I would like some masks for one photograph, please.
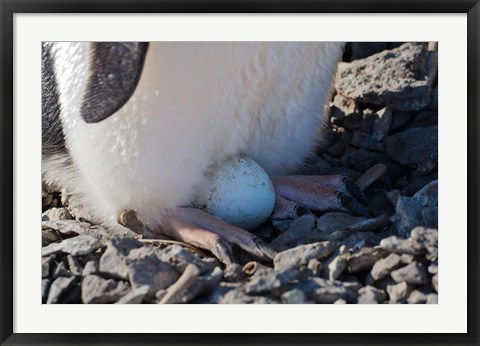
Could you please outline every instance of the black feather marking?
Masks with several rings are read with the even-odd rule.
[[[88,123],[96,123],[109,117],[121,108],[128,100],[132,95],[139,81],[143,67],[145,58],[148,48],[148,43],[138,42],[98,42],[93,44],[93,53],[91,67],[91,74],[87,90],[82,102],[81,113],[82,118]]]
[[[42,155],[64,154],[68,152],[65,146],[65,141],[62,124],[60,118],[60,110],[59,97],[53,64],[53,58],[51,48],[51,44],[47,42],[43,42],[42,45]]]

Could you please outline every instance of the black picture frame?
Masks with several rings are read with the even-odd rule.
[[[227,344],[244,345],[277,344],[368,345],[372,344],[385,345],[390,344],[407,345],[478,345],[479,305],[478,297],[479,259],[478,253],[480,246],[478,235],[479,155],[479,124],[480,82],[479,29],[480,5],[479,0],[424,0],[420,1],[356,0],[292,0],[208,1],[161,1],[157,0],[91,1],[44,0],[28,1],[1,0],[1,91],[2,114],[0,118],[1,138],[1,159],[0,180],[1,202],[0,215],[1,225],[0,238],[1,248],[0,253],[1,259],[0,340],[2,345],[42,344],[47,345],[65,344],[70,345],[152,345]],[[464,334],[266,334],[67,334],[27,334],[13,333],[13,228],[13,182],[15,178],[13,168],[13,17],[16,13],[150,13],[226,13],[230,12],[251,13],[403,13],[467,13],[468,17],[468,128],[467,132],[468,148],[468,283],[468,332]]]

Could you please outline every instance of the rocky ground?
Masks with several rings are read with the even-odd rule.
[[[135,233],[115,234],[101,226],[87,223],[81,211],[69,204],[68,196],[45,185],[43,190],[42,243],[42,303],[370,303],[436,303],[438,298],[438,231],[437,158],[438,154],[437,103],[437,52],[434,44],[418,43],[356,43],[348,45],[335,84],[335,93],[331,103],[330,125],[325,142],[320,145],[317,155],[309,160],[304,167],[305,174],[343,174],[356,181],[364,193],[364,203],[370,214],[368,218],[338,212],[314,213],[307,210],[280,220],[271,220],[257,231],[257,235],[272,245],[279,252],[272,263],[261,263],[239,252],[239,264],[225,267],[209,254],[178,242],[140,239]]]

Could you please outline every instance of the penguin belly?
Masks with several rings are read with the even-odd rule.
[[[171,208],[190,205],[193,197],[200,191],[209,167],[232,155],[245,154],[259,163],[268,174],[273,176],[292,172],[312,152],[324,123],[325,106],[342,48],[341,43],[304,43],[184,42],[150,43],[138,85],[126,103],[112,115],[98,123],[87,123],[80,117],[79,106],[86,87],[83,79],[64,81],[60,88],[61,119],[67,150],[72,162],[69,171],[73,171],[70,186],[72,192],[87,196],[85,202],[95,219],[108,224],[115,224],[120,210],[135,209],[140,220],[152,228],[162,224],[162,213]],[[53,54],[63,58],[54,63],[57,79],[73,78],[90,67],[85,65],[67,73],[68,59],[86,59],[90,53],[89,43],[65,43],[54,46]]]

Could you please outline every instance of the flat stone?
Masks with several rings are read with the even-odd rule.
[[[201,296],[204,296],[218,288],[223,276],[223,272],[219,267],[215,267],[211,272],[205,273],[201,276],[197,278],[194,282],[182,295],[179,302],[186,303],[190,302],[195,299]]]
[[[405,166],[424,164],[429,161],[437,162],[438,158],[438,126],[431,126],[429,127],[411,128],[399,133],[387,137],[384,142],[386,146],[385,150],[387,155],[393,160]]]
[[[438,229],[438,207],[436,206],[431,206],[427,207],[423,207],[421,213],[423,221],[423,225],[428,228]]]
[[[93,227],[88,223],[75,220],[59,220],[57,221],[42,221],[42,229],[52,229],[68,236],[82,235],[85,234],[93,236],[102,237],[109,237],[108,233],[101,227]]]
[[[96,275],[89,275],[84,277],[82,283],[82,300],[84,304],[91,304],[114,303],[127,294],[130,290],[128,283],[111,279],[105,279]]]
[[[51,221],[66,220],[70,220],[73,218],[67,208],[50,208],[42,214],[42,221]]]
[[[372,248],[363,248],[355,253],[349,256],[347,266],[349,273],[356,273],[370,269],[378,260],[387,256],[388,252],[382,249]]]
[[[229,291],[222,297],[218,301],[218,303],[223,304],[275,304],[280,302],[272,297],[260,296],[256,296],[247,294],[241,289],[237,288]]]
[[[89,254],[102,246],[98,238],[84,234],[75,237],[66,239],[59,243],[53,243],[47,246],[42,248],[42,256],[47,256],[53,254],[63,253],[70,254],[74,256],[79,256]]]
[[[74,285],[76,280],[74,276],[68,277],[59,277],[51,284],[48,296],[46,303],[49,304],[53,304],[58,303],[62,296],[66,294],[70,288]]]
[[[115,304],[141,304],[144,299],[144,298],[149,291],[149,286],[145,285],[132,290],[128,293],[119,299]]]
[[[46,303],[48,298],[50,286],[50,280],[46,279],[42,279],[41,286],[41,292],[42,300],[42,304]]]
[[[128,280],[130,271],[124,260],[129,254],[130,250],[143,247],[143,244],[131,238],[119,238],[115,237],[107,243],[107,247],[100,259],[100,271],[108,274],[119,279]]]
[[[315,259],[319,260],[328,257],[334,250],[334,243],[327,241],[325,242],[319,242],[311,244],[303,245],[281,252],[277,253],[274,259],[274,264],[275,270],[282,272],[289,269],[293,267],[306,266],[310,260]]]
[[[423,206],[437,206],[438,204],[438,180],[434,180],[426,185],[413,196],[414,201],[415,200]]]
[[[386,238],[381,241],[379,246],[387,251],[392,252],[398,254],[407,254],[416,256],[423,255],[427,252],[424,245],[420,243],[416,242],[411,239],[406,239],[400,238],[396,236],[393,236]]]
[[[406,266],[391,272],[391,277],[397,282],[405,282],[409,284],[416,285],[421,285],[426,284],[429,280],[429,276],[425,267],[422,263],[418,262],[413,262]]]
[[[348,302],[354,292],[349,291],[343,286],[327,286],[325,287],[321,287],[314,290],[310,296],[316,303],[321,304],[332,304],[338,300],[342,299]]]
[[[420,244],[425,247],[428,252],[429,253],[438,258],[438,230],[421,227],[416,227],[411,231],[412,239],[415,243]]]
[[[373,139],[379,142],[383,141],[387,137],[389,133],[390,128],[393,121],[393,113],[392,109],[388,108],[384,108],[376,112],[376,117],[373,124],[372,131],[372,135]]]
[[[432,293],[427,295],[427,299],[426,304],[438,304],[438,295],[434,293]]]
[[[436,292],[438,292],[438,274],[435,274],[432,278],[432,284]]]
[[[271,293],[275,292],[275,295],[278,295],[279,290],[282,286],[282,283],[278,277],[276,271],[272,269],[268,268],[261,268],[256,271],[251,280],[251,281],[244,285],[244,290],[246,293],[254,295],[268,292]]]
[[[389,285],[387,286],[387,290],[389,297],[389,303],[392,304],[400,303],[406,301],[409,295],[412,290],[412,287],[405,282],[402,282],[395,285]]]
[[[392,253],[384,258],[377,261],[373,266],[371,271],[371,275],[374,280],[378,280],[383,278],[389,275],[392,271],[400,266],[402,262],[400,256],[396,254]]]
[[[156,255],[153,249],[145,247],[132,249],[129,254],[125,259],[125,264],[128,269],[130,282],[134,288],[146,285],[150,287],[149,295],[153,296],[159,289],[167,288],[179,278],[178,272],[170,265],[160,260]]]
[[[420,110],[430,103],[430,94],[433,81],[428,77],[427,62],[428,51],[426,43],[415,43],[411,42],[391,50],[384,51],[364,59],[356,60],[350,63],[340,63],[335,86],[338,93],[352,99],[357,102],[379,104],[386,104],[394,109],[403,110]]]
[[[385,147],[383,143],[379,142],[373,137],[370,135],[366,133],[360,132],[354,132],[353,136],[352,137],[351,144],[359,148],[362,148],[379,152],[383,152],[385,149]]]
[[[304,304],[308,302],[308,301],[305,295],[301,290],[297,289],[293,289],[282,294],[281,298],[283,303],[288,304]]]
[[[68,255],[67,257],[68,267],[69,271],[74,275],[77,276],[81,276],[83,270],[79,262],[76,257],[72,256],[73,255]]]
[[[366,219],[365,217],[353,216],[349,214],[338,212],[329,212],[324,214],[319,218],[317,222],[317,227],[321,232],[326,233],[331,233],[338,230],[342,230],[356,224],[357,223]]]
[[[407,300],[408,303],[411,304],[425,304],[427,301],[427,295],[422,292],[418,290],[413,290],[410,294]]]
[[[365,172],[371,167],[377,164],[383,164],[387,165],[389,161],[388,160],[387,156],[383,153],[378,152],[374,152],[361,148],[350,153],[343,158],[350,167],[359,172]]]
[[[393,219],[393,223],[397,230],[398,235],[404,238],[408,238],[412,229],[417,226],[421,225],[422,221],[421,211],[422,207],[417,201],[411,198],[404,196],[400,196],[397,201],[396,209],[396,213]]]
[[[85,265],[82,271],[82,276],[86,276],[88,275],[95,274],[99,273],[99,265],[97,261],[91,260],[85,264]]]
[[[51,270],[54,256],[48,256],[46,257],[42,257],[42,278],[48,278],[50,275]]]
[[[387,296],[387,295],[384,290],[379,289],[372,286],[365,286],[358,291],[359,294],[358,301],[359,304],[378,304],[382,303],[386,300]]]
[[[46,229],[48,230],[42,230],[42,246],[44,247],[52,243],[54,243],[62,241],[63,239],[59,233],[58,232],[51,229]]]
[[[317,242],[325,239],[316,228],[316,217],[311,214],[306,214],[292,221],[289,226],[287,231],[282,233],[271,242],[272,247],[279,252],[295,247],[302,244]]]
[[[342,254],[337,256],[329,263],[328,268],[328,278],[333,281],[333,280],[337,280],[342,274],[347,267],[347,264],[348,254]]]
[[[204,273],[210,271],[214,269],[216,265],[215,260],[211,259],[211,258],[203,260],[200,257],[193,253],[188,251],[183,247],[179,245],[174,244],[168,246],[162,250],[158,250],[157,253],[159,259],[175,267],[179,272],[184,272],[188,264],[194,264],[200,271],[200,273]]]

